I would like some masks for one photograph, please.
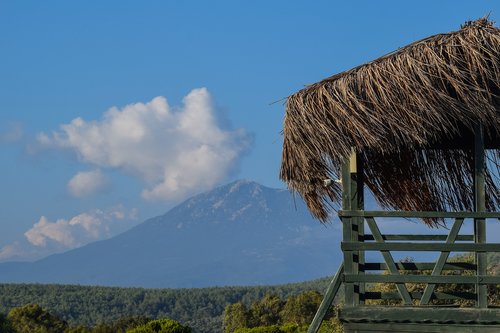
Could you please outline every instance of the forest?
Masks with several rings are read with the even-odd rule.
[[[322,292],[326,290],[330,279],[324,278],[307,282],[273,286],[233,287],[221,287],[190,289],[154,289],[61,285],[21,284],[0,284],[0,333],[157,333],[305,333],[322,299]],[[340,302],[335,301],[319,332],[342,332],[342,328],[336,316],[336,310]],[[488,273],[494,275],[500,274],[500,254],[490,254],[488,259],[489,265]],[[385,292],[395,292],[394,284],[379,283],[367,285],[368,291]],[[500,286],[491,285],[489,291],[489,303],[500,307]],[[470,285],[439,285],[437,291],[448,288],[466,293],[472,293],[474,287]],[[468,254],[453,256],[450,261],[473,262],[473,257]],[[375,304],[398,305],[398,300],[371,300],[367,303]],[[456,301],[452,303],[459,306],[473,306],[473,301]],[[409,291],[418,291],[422,285],[408,283]],[[450,301],[434,300],[434,305],[448,305]],[[453,270],[442,274],[456,274]],[[336,300],[342,299],[341,291]],[[429,274],[430,272],[423,271],[419,274]]]
[[[193,332],[206,333],[222,333],[223,317],[225,306],[239,302],[249,307],[255,302],[268,295],[274,295],[283,299],[309,291],[324,292],[329,282],[329,277],[307,282],[272,286],[232,287],[220,287],[193,289],[155,289],[62,285],[22,284],[0,284],[0,311],[5,317],[15,308],[23,307],[28,304],[36,304],[46,311],[62,320],[72,327],[79,325],[96,328],[100,325],[113,325],[114,322],[143,317],[154,319],[167,318],[175,320],[192,328]]]

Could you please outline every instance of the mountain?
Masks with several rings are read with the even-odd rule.
[[[148,220],[124,233],[110,239],[97,242],[60,254],[53,255],[32,263],[0,263],[0,282],[49,283],[166,288],[184,288],[214,286],[276,284],[303,281],[333,274],[341,261],[340,243],[341,229],[337,222],[324,226],[312,218],[303,201],[286,190],[272,189],[250,181],[238,181],[190,198],[163,215]]]

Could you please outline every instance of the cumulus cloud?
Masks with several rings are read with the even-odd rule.
[[[43,215],[31,228],[24,233],[24,238],[21,238],[11,243],[0,247],[0,262],[11,261],[30,261],[39,259],[52,254],[69,250],[74,248],[79,247],[91,242],[108,238],[128,229],[132,226],[137,224],[137,209],[127,209],[120,205],[103,210],[96,210],[85,212],[68,219],[59,219],[52,221]]]
[[[0,260],[10,259],[18,257],[23,255],[24,252],[19,243],[20,242],[14,242],[14,243],[3,246],[0,250]]]
[[[101,171],[97,169],[97,170],[79,172],[70,179],[67,186],[70,193],[74,196],[79,197],[83,197],[91,195],[102,190],[106,187],[108,183],[105,177]]]
[[[49,221],[46,217],[42,216],[37,223],[34,224],[32,228],[25,232],[24,235],[29,242],[36,247],[45,247],[50,246],[60,249],[69,249],[81,246],[89,242],[105,238],[111,236],[111,231],[112,225],[126,218],[135,218],[135,210],[127,211],[122,207],[118,207],[109,211],[97,210],[80,214],[68,220],[64,219],[59,219],[55,221]]]
[[[147,199],[161,199],[165,200],[178,199],[197,191],[210,188],[225,179],[233,169],[242,155],[251,147],[251,137],[244,129],[228,130],[219,126],[211,96],[205,88],[193,89],[183,100],[182,106],[171,109],[165,97],[157,97],[149,102],[128,105],[120,109],[116,107],[109,109],[100,120],[87,121],[78,117],[68,124],[61,125],[59,131],[38,134],[38,142],[46,146],[74,150],[81,161],[92,164],[100,168],[118,168],[138,177],[147,184],[141,195]]]

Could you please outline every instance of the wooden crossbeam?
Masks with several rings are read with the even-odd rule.
[[[432,295],[432,299],[443,300],[476,300],[476,294],[472,292],[434,292]],[[399,292],[368,292],[364,295],[366,299],[384,300],[388,300],[399,299],[400,297]],[[421,299],[424,293],[421,292],[410,292],[412,299]]]
[[[429,270],[433,270],[435,266],[435,262],[430,263],[430,262],[421,263],[409,262],[399,262],[395,263],[398,270],[417,271]],[[475,264],[466,262],[453,262],[451,263],[447,263],[443,266],[443,270],[467,270],[474,271],[478,268]],[[387,270],[387,265],[384,263],[364,263],[364,270],[369,271],[380,271]]]
[[[429,235],[421,234],[423,235],[407,234],[383,234],[382,236],[384,240],[410,240],[423,241],[427,240],[432,241],[445,241],[449,235],[441,234],[443,235],[432,234],[434,235]],[[457,235],[456,241],[474,241],[474,235]],[[364,235],[363,239],[370,241],[374,240],[373,235]]]
[[[366,221],[376,242],[380,243],[384,243],[384,240],[376,223],[373,218],[366,218]],[[399,272],[394,262],[394,259],[389,251],[380,251],[383,257],[388,269],[390,273],[399,275]],[[397,283],[396,287],[405,305],[412,305],[412,299],[404,283]]]
[[[454,243],[456,239],[464,220],[463,218],[457,218],[454,223],[446,240],[445,243],[448,244]],[[431,274],[433,276],[440,275],[447,260],[449,256],[450,252],[441,252],[439,257]],[[430,300],[435,288],[435,284],[427,284],[424,290],[423,295],[420,301],[420,305],[427,305]]]
[[[483,275],[479,276],[471,276],[443,275],[438,276],[424,275],[411,275],[389,274],[385,275],[369,274],[362,275],[352,274],[344,274],[344,280],[346,283],[363,282],[392,283],[423,283],[446,284],[456,283],[457,284],[477,284],[481,285],[496,284],[500,284],[500,276]]]
[[[425,211],[360,211],[350,210],[343,208],[345,209],[337,211],[340,217],[384,217],[423,218],[481,218],[485,219],[489,218],[496,219],[500,219],[500,212],[472,212],[468,211],[456,212],[447,212]]]
[[[500,243],[455,243],[451,244],[439,243],[406,243],[402,242],[382,243],[370,243],[348,242],[341,242],[341,250],[354,251],[358,251],[362,250],[371,251],[420,251],[433,252],[431,251],[440,252],[444,251],[453,252],[500,252]]]

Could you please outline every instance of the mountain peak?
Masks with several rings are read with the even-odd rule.
[[[250,221],[255,219],[256,215],[267,214],[271,212],[269,200],[275,200],[275,196],[281,197],[284,202],[289,200],[289,194],[284,190],[268,188],[254,181],[244,179],[238,180],[192,197],[170,211],[163,216],[174,215],[178,219],[182,216],[184,220],[188,215],[191,222],[218,223],[221,221]]]
[[[68,283],[152,287],[197,287],[223,285],[273,284],[305,280],[331,274],[330,270],[334,268],[339,257],[331,252],[332,242],[338,240],[340,233],[333,228],[327,229],[311,217],[304,203],[299,197],[295,200],[287,190],[273,189],[248,180],[239,180],[190,198],[163,215],[150,219],[126,232],[107,240],[98,242],[61,254],[51,256],[36,262],[16,265],[0,263],[0,282]]]

